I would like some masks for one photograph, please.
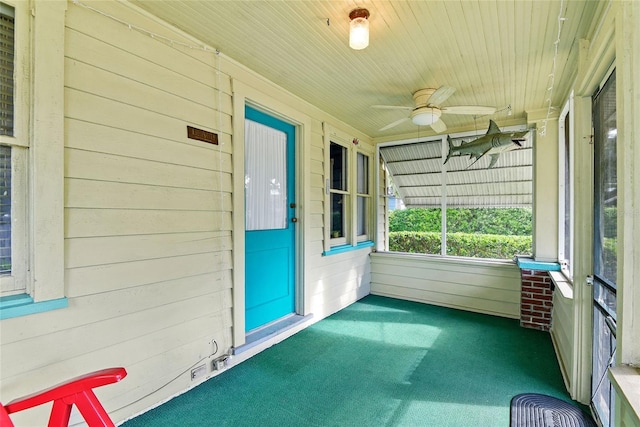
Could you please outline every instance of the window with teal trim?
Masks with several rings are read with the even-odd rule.
[[[13,137],[13,91],[14,83],[13,79],[14,69],[14,9],[8,5],[0,4],[0,134]],[[11,221],[12,178],[11,145],[0,145],[0,275],[11,275],[12,268],[11,237],[12,232]]]
[[[369,161],[369,156],[361,152],[357,152],[356,172],[357,176],[356,189],[357,194],[356,217],[356,234],[358,242],[369,240],[370,219],[371,205]]]
[[[371,159],[373,152],[372,147],[360,143],[358,139],[344,133],[325,123],[324,127],[325,165],[324,233],[324,256],[362,248],[372,246],[374,200],[373,202],[372,165]]]
[[[27,142],[22,135],[17,134],[14,124],[16,107],[14,97],[16,83],[14,80],[15,60],[15,7],[0,2],[0,296],[23,294],[27,292],[26,285],[25,220],[26,216],[25,205],[26,175]]]
[[[349,195],[348,176],[349,170],[348,163],[348,150],[346,147],[331,141],[330,148],[330,185],[329,189],[330,197],[330,217],[331,229],[330,234],[333,246],[347,243],[349,203]]]
[[[50,3],[43,0],[29,2],[17,0],[0,1],[0,320],[67,307],[67,300],[64,296],[63,209],[52,209],[54,202],[63,201],[63,187],[64,113],[59,107],[63,102],[63,93],[51,89],[64,85],[64,64],[62,51],[57,62],[34,47],[44,43],[57,43],[63,40],[66,4],[62,2]],[[41,6],[48,12],[39,14],[34,12]],[[31,102],[37,95],[41,101],[36,106]],[[32,70],[32,73],[22,73],[18,70]]]

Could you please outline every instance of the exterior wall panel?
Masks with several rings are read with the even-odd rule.
[[[556,290],[553,295],[553,305],[552,322],[550,331],[558,359],[559,364],[567,389],[573,394],[574,363],[575,363],[573,343],[574,341],[573,325],[574,313],[574,300],[563,297],[560,292]]]
[[[371,255],[372,270],[371,293],[378,295],[410,300],[512,318],[520,318],[520,271],[514,263],[486,262],[474,260],[447,259],[406,254],[376,253]]]

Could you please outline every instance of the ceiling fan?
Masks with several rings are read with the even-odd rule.
[[[442,86],[437,89],[430,88],[420,89],[413,93],[414,106],[373,105],[372,108],[385,109],[395,109],[410,110],[409,116],[393,122],[378,130],[383,131],[392,128],[406,121],[411,119],[414,124],[424,126],[430,126],[438,133],[445,132],[447,128],[445,124],[440,118],[442,114],[483,115],[495,114],[496,108],[484,106],[457,106],[441,107],[440,105],[454,93],[456,89],[448,86]]]

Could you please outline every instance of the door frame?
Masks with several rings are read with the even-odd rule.
[[[297,198],[295,182],[296,172],[295,162],[296,130],[295,126],[247,105],[245,109],[245,132],[251,123],[269,132],[268,136],[254,128],[258,139],[265,137],[265,143],[272,143],[276,152],[280,136],[284,136],[284,151],[279,155],[284,155],[284,169],[270,171],[281,174],[285,197],[282,201],[280,216],[275,212],[271,213],[284,222],[279,224],[274,223],[264,227],[248,230],[245,222],[245,329],[248,335],[270,324],[276,323],[286,317],[296,314],[296,295],[295,290],[297,217]],[[252,172],[258,173],[263,166],[270,170],[267,164],[282,158],[265,159],[253,151],[251,160],[254,164]],[[267,176],[262,176],[263,181],[254,183],[261,193],[268,190],[261,185],[266,185]],[[245,134],[245,168],[248,160],[247,142],[256,143]],[[247,213],[248,190],[245,185],[245,221]],[[262,216],[259,204],[253,213]],[[276,208],[267,202],[265,208]],[[275,275],[270,275],[276,271],[280,272]],[[253,199],[254,204],[259,199]]]
[[[607,426],[612,426],[615,418],[615,391],[607,373],[609,367],[616,364],[615,355],[617,346],[616,319],[617,308],[614,312],[609,312],[606,305],[596,299],[596,288],[601,288],[606,292],[610,292],[615,298],[617,307],[618,296],[617,288],[618,278],[615,283],[609,283],[606,277],[595,274],[597,249],[604,250],[605,242],[599,242],[600,235],[599,231],[602,224],[596,214],[598,205],[603,203],[598,199],[596,187],[600,184],[601,164],[597,162],[598,158],[598,143],[605,144],[598,140],[596,121],[593,116],[599,112],[595,110],[596,100],[612,77],[616,79],[615,61],[593,94],[592,99],[593,145],[594,150],[593,171],[593,191],[592,222],[593,226],[592,235],[593,242],[592,247],[592,290],[593,294],[592,303],[594,314],[592,318],[592,356],[591,379],[592,385],[589,405],[598,424],[605,424],[600,415],[607,416]],[[608,329],[609,335],[609,345],[614,342],[613,346],[607,348],[613,352],[609,356],[609,360],[601,377],[596,376],[595,357],[597,339],[596,338],[596,311],[603,317],[605,324],[600,326]],[[609,400],[607,408],[609,414],[599,413],[600,408],[593,399],[596,395],[594,387],[599,388],[602,382],[609,385]],[[616,139],[616,169],[618,160],[618,143]],[[616,97],[616,117],[618,116],[617,101],[617,92],[613,90]],[[617,198],[616,206],[620,205],[622,198]],[[618,178],[616,174],[616,189],[618,189]]]
[[[619,116],[618,129],[618,183],[625,188],[624,203],[628,215],[638,212],[637,205],[639,184],[633,181],[630,172],[638,161],[637,143],[629,136],[634,134],[633,108],[622,108],[638,106],[637,97],[640,86],[632,79],[638,68],[638,49],[628,49],[637,46],[638,27],[633,20],[638,20],[638,2],[620,3],[614,2],[603,8],[596,31],[589,40],[584,39],[579,42],[578,66],[574,84],[575,89],[574,104],[575,155],[574,240],[574,334],[573,338],[574,384],[572,397],[587,405],[590,400],[591,385],[592,329],[592,289],[588,279],[593,270],[593,255],[592,246],[593,226],[592,222],[593,174],[591,135],[591,97],[614,63],[618,71],[617,103]],[[640,343],[634,339],[632,328],[640,323],[640,311],[632,309],[640,304],[640,291],[631,278],[640,277],[640,263],[633,259],[633,242],[640,240],[640,227],[634,227],[633,217],[623,215],[618,225],[619,249],[625,258],[624,268],[619,268],[619,277],[623,278],[618,284],[618,313],[623,314],[617,324],[618,332],[616,362],[620,364],[637,364],[640,351]],[[617,384],[616,391],[622,398],[616,406],[616,414],[630,404],[625,396],[630,388]]]
[[[246,343],[245,320],[245,239],[244,230],[245,226],[244,187],[244,140],[245,106],[249,106],[295,126],[295,171],[296,215],[298,219],[295,236],[295,313],[307,316],[309,306],[306,295],[304,251],[305,237],[309,233],[310,223],[308,219],[310,212],[305,207],[310,205],[310,158],[307,148],[311,140],[311,118],[269,95],[239,81],[232,80],[233,95],[232,99],[233,105],[231,123],[233,146],[232,152],[233,188],[232,237],[232,263],[233,267],[232,274],[233,283],[232,296],[232,345],[236,348]],[[283,96],[278,98],[286,98],[287,94]]]
[[[602,30],[590,43],[585,40],[581,41],[580,47],[585,57],[578,69],[575,85],[574,98],[574,140],[583,142],[574,145],[574,177],[579,177],[574,186],[574,260],[573,281],[574,287],[573,364],[572,398],[588,406],[591,400],[591,387],[593,332],[593,289],[590,284],[593,271],[593,234],[594,230],[593,213],[593,145],[589,142],[593,133],[592,128],[592,96],[615,65],[616,49],[616,38],[615,23],[608,12],[608,19],[603,22]]]

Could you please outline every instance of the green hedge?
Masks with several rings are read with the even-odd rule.
[[[614,282],[617,282],[617,238],[604,238],[603,257],[603,271],[601,273],[608,279]]]
[[[401,231],[397,232],[389,232],[389,251],[414,253],[435,254],[441,254],[441,234],[433,232],[416,232]]]
[[[532,236],[511,236],[484,234],[454,233],[447,233],[447,255],[469,257],[503,259],[511,259],[518,254],[532,254]],[[431,254],[441,254],[441,232],[415,232],[401,231],[389,233],[389,251]]]
[[[603,219],[605,227],[604,228],[604,238],[617,238],[617,230],[615,226],[611,226],[617,224],[617,207],[605,207],[603,211],[604,218]]]
[[[410,208],[412,209],[396,210],[389,212],[389,230],[393,232],[402,231],[438,232],[441,228],[441,209],[429,208]]]
[[[528,236],[532,236],[532,212],[530,208],[448,208],[447,213],[447,229],[460,233]],[[412,208],[403,210],[393,210],[389,216],[389,230],[393,232],[400,231],[411,231],[434,232],[439,233],[441,229],[441,208]]]

